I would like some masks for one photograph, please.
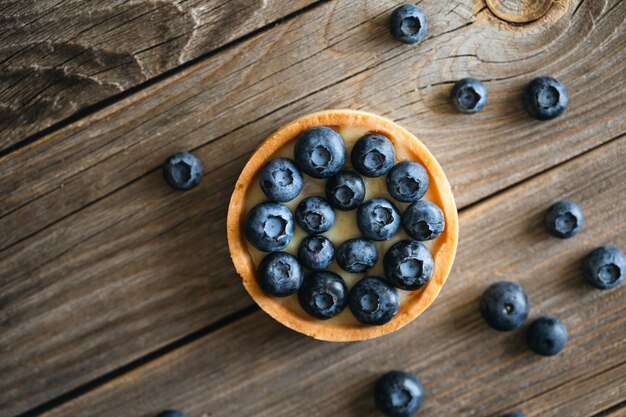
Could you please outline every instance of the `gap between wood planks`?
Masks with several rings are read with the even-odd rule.
[[[0,158],[8,155],[18,150],[34,143],[46,136],[76,122],[109,106],[142,91],[171,77],[198,63],[210,58],[224,51],[237,46],[279,25],[286,23],[303,14],[315,9],[333,0],[319,0],[311,4],[267,24],[210,51],[202,54],[156,76],[96,103],[85,107],[79,110],[73,114],[19,141],[4,149],[0,150]]]
[[[591,417],[609,417],[613,416],[617,417],[618,416],[617,412],[621,410],[626,408],[626,400],[623,401],[600,412],[593,416]]]
[[[227,316],[210,325],[196,331],[173,342],[141,357],[119,368],[105,374],[93,380],[21,414],[15,417],[33,417],[38,416],[56,407],[73,400],[84,394],[126,374],[158,358],[205,336],[254,313],[259,310],[258,305],[254,304]]]
[[[74,400],[91,391],[155,360],[178,349],[205,337],[214,332],[224,328],[259,311],[259,306],[253,304],[227,316],[209,325],[172,342],[129,363],[116,369],[27,411],[15,417],[37,417],[57,407]],[[584,157],[588,154],[604,147],[608,147],[614,142],[626,136],[625,132],[607,141],[591,148],[575,156],[534,174],[489,195],[475,202],[459,208],[459,213],[463,212],[485,203],[489,200],[494,198],[576,160]],[[590,417],[608,417],[612,414],[626,407],[626,401],[622,401]],[[586,379],[595,377],[610,370],[623,365],[621,363],[609,369],[593,375]],[[559,385],[552,389],[558,389]],[[564,384],[571,382],[567,380]],[[541,395],[547,393],[542,391]]]
[[[564,386],[573,382],[573,380],[566,380],[550,389],[525,399],[522,402],[518,403],[511,407],[511,409],[517,409],[526,402],[545,395],[556,391]],[[582,382],[586,381],[591,380],[603,374],[605,374],[611,371],[619,368],[626,364],[626,362],[622,362],[618,364],[606,369],[604,369],[585,378],[576,380],[576,382]],[[617,404],[590,416],[591,417],[596,417],[608,415],[607,410],[612,412],[618,410],[623,407],[626,407],[626,401]]]

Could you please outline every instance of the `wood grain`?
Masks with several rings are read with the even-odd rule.
[[[236,415],[241,416],[377,416],[370,397],[374,379],[387,369],[407,369],[420,376],[428,393],[419,416],[499,416],[517,409],[531,416],[591,416],[625,400],[626,378],[626,285],[611,291],[594,290],[581,280],[581,261],[589,251],[602,244],[626,245],[626,182],[622,162],[626,155],[626,137],[533,179],[494,198],[474,206],[461,214],[461,242],[454,271],[436,303],[414,323],[387,337],[359,343],[324,343],[295,334],[258,312],[140,368],[50,412],[44,416],[89,415],[95,417],[127,415],[147,417],[166,407],[184,409],[191,417]],[[557,315],[568,327],[570,339],[565,349],[556,357],[544,358],[531,353],[524,342],[525,328],[507,334],[489,328],[478,315],[477,300],[487,285],[501,279],[522,283],[531,300],[531,319],[544,315]],[[586,224],[578,236],[562,241],[546,234],[541,221],[547,207],[559,199],[572,199],[583,206]]]
[[[190,1],[170,0],[149,0],[129,1],[121,0],[91,1],[71,0],[67,1],[41,0],[11,1],[3,0],[0,6],[0,151],[24,138],[86,107],[152,78],[302,8],[314,2],[314,0],[269,1],[265,0],[194,0]]]
[[[552,22],[561,17],[566,10],[569,2],[566,0],[485,0],[485,5],[489,13],[506,25],[521,26],[536,24],[545,24],[546,20]]]
[[[0,237],[0,250],[26,238],[156,169],[174,150],[199,148],[217,139],[220,157],[208,171],[224,163],[223,154],[239,157],[252,151],[262,138],[294,115],[331,107],[351,107],[389,116],[417,134],[437,155],[453,182],[460,205],[468,204],[620,134],[626,131],[624,112],[626,70],[624,24],[626,4],[619,2],[615,8],[583,5],[569,26],[562,20],[538,33],[534,30],[526,37],[479,20],[464,2],[451,13],[446,7],[433,17],[433,36],[418,49],[410,49],[391,40],[385,25],[389,4],[377,3],[354,12],[354,5],[331,3],[207,61],[49,137],[27,149],[1,160],[0,228],[13,231]],[[531,120],[523,111],[519,96],[526,82],[535,75],[547,73],[557,76],[567,84],[573,97],[570,111],[560,119],[546,124]],[[469,73],[488,80],[491,99],[489,110],[474,116],[460,117],[451,110],[446,99],[452,81]],[[459,42],[464,39],[491,39],[480,44]],[[512,66],[512,50],[522,54]],[[602,60],[607,66],[595,65]]]
[[[386,18],[395,2],[331,2],[198,64],[158,84],[0,160],[0,247],[0,325],[3,331],[0,346],[0,408],[17,414],[209,324],[249,304],[232,270],[223,238],[226,206],[232,185],[250,152],[267,134],[296,115],[326,107],[350,107],[382,113],[401,123],[425,141],[444,166],[462,207],[625,133],[624,84],[624,2],[586,2],[553,24],[529,26],[526,34],[492,23],[485,9],[465,0],[451,6],[433,1],[422,2],[432,19],[431,37],[415,49],[396,44],[387,33]],[[548,123],[535,122],[525,115],[518,98],[523,86],[532,76],[549,72],[565,81],[572,94],[572,107],[563,117]],[[168,154],[181,149],[195,149],[209,173],[198,189],[188,193],[173,193],[163,183],[157,168]],[[470,73],[487,80],[492,100],[484,113],[464,118],[452,112],[445,99],[452,81]]]

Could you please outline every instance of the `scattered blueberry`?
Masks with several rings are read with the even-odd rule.
[[[562,83],[555,79],[550,77],[539,77],[530,82],[524,92],[523,100],[526,109],[530,115],[539,120],[546,120],[555,118],[564,112],[567,108],[569,100],[567,89]]]
[[[350,171],[341,171],[327,181],[325,189],[327,199],[333,207],[339,210],[346,211],[355,209],[363,202],[365,195],[365,186],[364,182],[360,176],[354,172]]]
[[[626,273],[626,255],[619,249],[612,246],[605,246],[596,249],[589,254],[585,260],[583,269],[584,275],[584,279],[591,285],[599,289],[611,289],[620,285],[624,280]]]
[[[173,188],[179,190],[188,190],[195,187],[200,181],[203,175],[203,167],[201,161],[191,153],[184,152],[174,154],[168,158],[163,166],[163,173],[165,181]]]
[[[396,243],[388,250],[383,259],[383,265],[386,277],[395,287],[406,290],[412,291],[423,287],[430,279],[433,273],[434,265],[432,256],[426,247],[418,241],[414,240],[403,240]]]
[[[399,295],[396,289],[386,281],[378,277],[370,276],[362,279],[356,283],[350,291],[349,298],[349,305],[350,309],[357,320],[362,323],[372,325],[382,325],[390,321],[397,314],[399,307]]]
[[[315,196],[311,196],[302,200],[296,209],[295,216],[297,222],[308,234],[316,234],[323,233],[331,229],[335,220],[335,214],[333,208],[323,197]]]
[[[411,417],[418,411],[425,396],[425,391],[423,386],[419,380],[412,374],[401,371],[390,371],[379,378],[376,382],[374,390],[374,397],[377,408],[385,415],[391,417]]]
[[[512,412],[514,413],[509,413],[503,416],[504,417],[527,417],[524,413],[518,412]]]
[[[425,13],[419,6],[412,4],[406,4],[397,8],[392,12],[389,23],[389,28],[392,35],[398,40],[403,43],[410,44],[414,44],[420,42],[425,37],[428,27],[428,22]]]
[[[187,417],[187,415],[179,411],[173,410],[165,410],[167,411],[163,411],[156,415],[156,417]]]
[[[306,276],[304,281],[298,293],[299,302],[303,309],[309,314],[319,319],[328,319],[336,316],[341,313],[347,304],[348,296],[348,289],[343,279],[337,274],[327,271],[316,271]]]
[[[442,211],[438,206],[431,202],[427,201],[418,201],[408,206],[402,216],[402,223],[409,236],[416,240],[422,241],[435,239],[442,233],[445,227],[445,219]]]
[[[481,111],[487,103],[488,99],[488,94],[484,85],[480,80],[473,78],[464,78],[455,83],[451,91],[451,99],[454,106],[455,106],[459,112],[471,114]]]
[[[529,312],[529,303],[527,295],[524,289],[519,284],[511,282],[498,282],[489,286],[484,292],[480,301],[480,312],[485,321],[493,328],[500,331],[509,331],[517,328],[522,325],[528,316]]]
[[[301,242],[298,249],[298,258],[300,261],[306,268],[317,271],[324,270],[331,264],[334,257],[334,247],[332,242],[323,236],[318,235],[315,235],[304,238]]]
[[[365,238],[377,241],[382,241],[390,239],[400,228],[401,220],[400,214],[396,206],[388,200],[383,198],[374,198],[367,201],[358,208],[357,215],[357,224],[359,229]]]
[[[574,202],[566,201],[562,201],[556,203],[549,208],[545,216],[545,226],[548,232],[552,235],[563,239],[571,237],[577,234],[583,226],[583,213],[579,205]]]
[[[299,136],[296,142],[294,152],[294,159],[301,170],[307,174],[315,178],[327,178],[332,176],[339,172],[345,164],[346,158],[346,150],[344,142],[339,133],[332,129],[327,127],[315,127],[306,131]]]
[[[303,187],[303,179],[301,173],[293,162],[286,158],[279,158],[273,160],[268,163],[261,169],[259,177],[260,187],[269,199],[279,202],[287,202],[292,200],[299,195]]]
[[[363,273],[375,265],[378,259],[378,254],[376,246],[371,241],[360,238],[348,240],[341,244],[338,249],[336,255],[336,259],[339,266],[346,271],[353,273]]]
[[[379,134],[366,134],[357,141],[351,152],[351,161],[355,170],[366,177],[379,177],[387,173],[393,166],[395,162],[395,150],[392,142],[386,136]]]
[[[284,252],[272,252],[264,257],[259,265],[257,273],[257,280],[260,286],[266,293],[274,296],[283,297],[297,292],[301,285],[304,277],[303,269],[294,256]]]
[[[388,191],[393,198],[402,202],[414,202],[420,199],[426,194],[429,184],[429,177],[425,168],[419,163],[411,161],[405,161],[397,164],[391,169],[387,175],[387,185]]]
[[[265,252],[278,251],[284,249],[290,242],[293,236],[294,230],[294,223],[292,214],[288,208],[280,203],[272,202],[264,202],[253,207],[247,215],[244,233],[249,242],[258,249]]]
[[[540,317],[531,323],[528,330],[528,341],[531,349],[536,353],[543,356],[551,356],[555,355],[561,351],[565,345],[568,339],[567,327],[559,320],[553,317]]]

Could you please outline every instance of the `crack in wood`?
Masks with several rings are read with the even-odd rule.
[[[463,54],[451,55],[435,59],[438,61],[459,58],[474,58],[483,63],[488,64],[508,64],[512,63],[525,61],[543,54],[547,51],[545,50],[539,50],[539,51],[529,55],[518,58],[509,59],[505,60],[489,60],[481,58],[478,54],[474,53]]]
[[[576,6],[572,14],[572,18],[576,15],[580,8],[583,4],[585,0],[580,0]]]

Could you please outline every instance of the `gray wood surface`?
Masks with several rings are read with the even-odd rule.
[[[149,43],[152,18],[183,34],[172,5],[187,11],[215,4],[215,12],[200,13],[204,23],[189,36],[194,40],[183,61],[204,53],[311,3],[316,6],[223,50],[68,125],[41,135],[35,142],[0,157],[0,391],[0,414],[14,416],[55,398],[180,339],[251,306],[230,263],[225,243],[225,209],[234,183],[250,153],[268,134],[297,115],[326,108],[343,107],[372,111],[397,121],[421,138],[441,162],[453,186],[459,207],[468,207],[460,237],[467,249],[495,217],[515,224],[514,211],[540,213],[539,206],[502,198],[529,192],[523,181],[557,178],[560,187],[532,200],[536,205],[589,189],[562,181],[565,166],[587,171],[591,181],[599,181],[595,169],[613,173],[616,178],[601,182],[619,195],[602,194],[607,213],[625,213],[624,200],[610,200],[623,193],[623,154],[626,129],[626,2],[615,0],[531,2],[421,1],[431,21],[428,38],[419,46],[400,45],[389,36],[385,23],[396,1],[271,2],[196,2],[111,2],[104,6],[92,2],[0,1],[0,20],[24,47],[9,62],[40,66],[46,42],[33,50],[28,40],[67,32],[88,34],[83,69],[100,59],[108,82],[124,82],[123,90],[180,64],[178,36],[139,55],[129,48],[117,62],[90,55],[99,38],[108,51],[130,32],[141,34],[135,41]],[[68,83],[38,84],[29,78],[17,81],[9,70],[12,94],[4,96],[0,75],[0,113],[5,99],[17,110],[42,102],[42,115],[31,122],[9,118],[0,143],[8,145],[76,111],[75,107],[62,114],[49,105],[56,100],[109,98],[109,90]],[[223,399],[206,394],[208,370],[183,376],[203,384],[164,395],[155,384],[126,394],[117,406],[130,413],[148,413],[160,404],[151,397],[187,405],[192,410],[222,415]],[[572,97],[570,109],[557,120],[541,123],[527,117],[519,99],[526,82],[538,75],[552,75],[566,83]],[[203,161],[207,175],[199,187],[188,193],[172,192],[163,182],[159,169],[165,157],[178,150],[193,150]],[[553,245],[536,265],[519,246],[507,246],[497,260],[486,250],[457,264],[458,275],[490,264],[509,272],[505,263],[514,261],[514,268],[564,267]],[[485,80],[491,99],[485,111],[472,117],[453,113],[446,99],[454,80],[471,75]],[[250,326],[281,338],[288,333],[258,313],[197,341],[192,346],[238,346]],[[581,404],[584,388],[604,379],[604,365],[592,362],[585,371],[575,367],[564,387]],[[149,78],[129,69],[127,78],[114,66],[134,57],[152,68]],[[611,391],[603,401],[592,402],[582,415],[590,415],[626,399],[619,391]],[[606,315],[601,322],[610,338],[625,325],[619,316]],[[68,405],[88,415],[84,404],[110,392],[108,387]],[[229,25],[236,4],[249,5],[257,11]],[[360,352],[360,348],[323,347],[319,354],[340,360],[342,350]],[[489,277],[467,282],[465,297],[475,297]],[[592,319],[591,309],[614,308],[591,303],[581,315],[580,332]],[[255,365],[274,366],[276,355],[265,349]],[[316,345],[292,335],[285,340],[297,350]],[[361,345],[383,350],[400,335]],[[607,231],[595,224],[597,233],[625,233],[622,219]],[[246,414],[263,408],[262,396],[244,405]],[[470,314],[469,299],[458,295],[459,311]],[[63,72],[62,59],[51,53],[50,67]],[[616,367],[606,378],[624,384]],[[520,373],[529,372],[524,361],[514,366]],[[490,376],[486,363],[478,361],[478,369]],[[106,386],[123,386],[126,376]],[[538,281],[528,280],[535,292],[540,290]],[[433,340],[445,346],[442,331]],[[470,337],[478,322],[463,330]],[[238,364],[219,363],[235,372]],[[565,297],[553,306],[565,309]],[[242,346],[243,358],[254,354]],[[355,410],[370,410],[358,401]],[[598,154],[607,159],[605,164],[597,163]],[[589,170],[581,161],[595,161]],[[481,395],[477,387],[467,398]]]

